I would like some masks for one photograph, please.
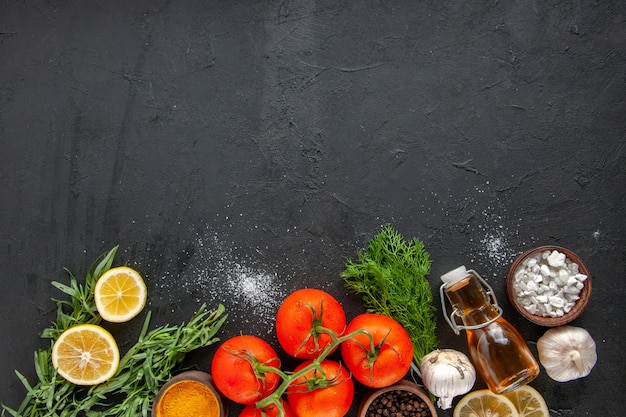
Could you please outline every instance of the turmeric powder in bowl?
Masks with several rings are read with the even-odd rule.
[[[212,384],[212,380],[209,374],[198,371],[187,371],[175,377],[163,386],[157,395],[153,406],[152,413],[152,417],[225,417],[227,414],[221,397]]]

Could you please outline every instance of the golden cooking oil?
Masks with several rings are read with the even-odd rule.
[[[453,308],[453,312],[448,322],[458,334],[458,329],[466,329],[469,353],[476,369],[492,392],[500,394],[512,390],[533,380],[539,373],[539,365],[519,332],[507,321],[503,317],[490,287],[473,271],[467,271],[463,266],[441,276],[444,283],[442,287]],[[483,285],[487,286],[489,293],[493,298],[493,305],[484,289]],[[458,326],[454,317],[460,318],[463,324]]]

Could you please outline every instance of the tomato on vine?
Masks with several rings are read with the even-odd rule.
[[[369,387],[376,388],[388,386],[402,379],[409,370],[413,357],[413,347],[407,331],[393,318],[379,314],[367,313],[355,317],[349,324],[346,330],[346,334],[356,331],[360,329],[368,333],[359,333],[341,344],[341,355],[345,364],[356,380]]]
[[[323,360],[320,364],[321,371],[314,367],[303,375],[293,381],[287,389],[288,402],[297,417],[344,417],[350,409],[354,395],[354,383],[348,370],[339,363],[331,360]],[[308,360],[296,367],[294,374],[310,365],[312,361]]]
[[[254,404],[250,404],[245,407],[241,412],[238,417],[275,417],[279,416],[279,408],[275,404],[271,404],[265,407],[258,409]],[[283,408],[284,413],[282,417],[297,417],[294,413],[287,402],[281,399],[280,402]]]
[[[329,329],[339,337],[344,331],[346,326],[346,318],[344,310],[340,303],[331,295],[319,289],[307,288],[298,290],[288,296],[279,307],[276,318],[276,332],[279,343],[285,352],[294,357],[305,359],[312,359],[317,357],[325,347],[332,343],[332,338],[325,329]]]
[[[280,381],[280,376],[276,373],[271,371],[270,367],[279,369],[280,362],[275,351],[269,344],[259,337],[246,335],[231,337],[219,346],[214,355],[211,366],[211,374],[217,389],[229,399],[240,404],[252,404],[259,400],[268,396],[275,390]]]

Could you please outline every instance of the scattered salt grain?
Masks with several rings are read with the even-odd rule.
[[[231,320],[247,328],[264,329],[269,336],[273,334],[275,314],[281,302],[287,295],[286,281],[289,277],[280,278],[273,267],[261,264],[254,258],[234,254],[235,245],[223,242],[217,234],[211,235],[207,233],[199,235],[192,252],[186,261],[187,267],[181,274],[163,276],[162,287],[172,297],[178,296],[179,289],[196,297],[196,301],[210,305],[225,304]]]
[[[547,250],[534,255],[524,260],[514,275],[513,289],[520,303],[530,314],[546,317],[560,317],[569,312],[579,298],[587,276],[580,273],[578,265],[567,258],[565,254],[555,250],[551,251]]]

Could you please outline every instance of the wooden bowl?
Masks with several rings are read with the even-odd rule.
[[[425,403],[430,413],[430,417],[437,417],[436,408],[430,399],[428,394],[415,383],[405,379],[403,379],[397,383],[390,386],[370,391],[366,393],[361,402],[358,411],[358,417],[366,417],[368,411],[371,406],[375,406],[374,401],[392,391],[401,391],[414,394]]]
[[[570,250],[559,246],[549,245],[534,248],[523,253],[515,259],[508,271],[506,279],[506,291],[508,299],[520,314],[530,321],[536,324],[547,327],[557,327],[569,323],[578,317],[583,311],[588,304],[592,288],[591,277],[586,266],[580,257]],[[586,275],[587,279],[582,283],[584,285],[579,294],[579,298],[569,312],[559,317],[544,316],[537,314],[533,314],[525,309],[517,295],[514,286],[516,273],[522,266],[524,261],[529,258],[545,251],[556,251],[566,255],[568,260],[578,264],[579,273]]]
[[[191,417],[228,417],[228,402],[214,386],[211,376],[205,372],[192,370],[183,372],[175,376],[160,388],[153,403],[151,414],[152,417],[168,417],[168,415],[163,409],[166,401],[168,401],[169,396],[173,394],[176,387],[182,388],[184,384],[194,388],[187,405],[191,404],[195,402],[200,406],[209,404],[213,404],[217,410],[212,414],[187,414]],[[203,403],[205,395],[211,400]]]

